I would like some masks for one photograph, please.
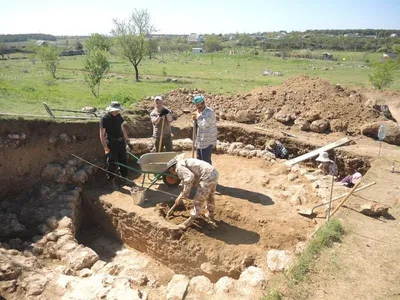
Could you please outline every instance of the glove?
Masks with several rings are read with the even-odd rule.
[[[192,115],[191,115],[193,120],[196,120],[197,118],[197,112],[193,112]]]
[[[161,117],[168,114],[169,112],[169,110],[165,108],[160,112],[159,116]]]

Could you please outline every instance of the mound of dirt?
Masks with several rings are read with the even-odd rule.
[[[305,120],[311,124],[314,121],[322,119],[337,124],[343,124],[343,126],[333,126],[331,130],[347,131],[351,133],[359,133],[363,124],[386,119],[380,111],[366,105],[367,97],[357,91],[337,85],[332,85],[328,82],[317,77],[300,76],[289,79],[279,86],[259,87],[246,94],[226,95],[217,95],[207,94],[204,90],[180,88],[172,91],[164,97],[166,103],[174,112],[177,117],[194,109],[191,103],[192,96],[198,94],[206,94],[207,104],[215,110],[219,119],[244,123],[259,124],[270,128],[295,125],[295,119]],[[149,98],[139,104],[141,109],[151,110],[154,102]]]

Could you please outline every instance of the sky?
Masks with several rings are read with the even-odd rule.
[[[93,33],[109,34],[113,27],[113,19],[123,20],[128,18],[134,9],[147,9],[159,34],[182,34],[197,33],[201,34],[222,33],[247,33],[284,30],[289,31],[304,31],[308,29],[400,29],[400,0],[292,0],[196,0],[144,0],[140,1],[130,0],[13,0],[0,7],[0,34],[33,33],[41,33],[57,35],[89,35]]]

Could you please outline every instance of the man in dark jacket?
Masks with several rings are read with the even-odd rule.
[[[107,113],[101,118],[100,125],[100,139],[106,155],[107,165],[107,170],[115,174],[119,167],[114,163],[117,162],[127,165],[126,142],[130,148],[131,146],[125,129],[122,125],[124,121],[120,113],[123,109],[117,101],[112,101],[111,104],[107,108]],[[114,175],[107,173],[107,179],[111,180],[112,188],[117,189],[116,185],[114,181]],[[128,172],[127,168],[120,166],[119,170],[122,177],[126,177]]]

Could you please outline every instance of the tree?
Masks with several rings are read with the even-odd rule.
[[[154,39],[149,39],[147,42],[147,53],[149,57],[149,59],[152,59],[153,55],[158,51],[158,41]]]
[[[88,72],[84,76],[86,82],[91,90],[92,94],[97,98],[99,98],[100,92],[100,85],[101,81],[104,76],[108,71],[110,67],[110,64],[107,56],[107,52],[102,49],[95,48],[89,52],[85,59],[85,70]]]
[[[393,78],[393,71],[395,67],[395,63],[392,61],[387,61],[383,62],[380,62],[375,64],[373,69],[373,73],[369,74],[369,79],[372,85],[377,89],[382,89],[386,87],[390,86],[394,79]]]
[[[205,51],[210,53],[213,52],[220,51],[222,48],[220,40],[218,36],[211,36],[211,35],[206,37],[204,45],[205,49]]]
[[[397,53],[400,54],[400,44],[394,44],[392,47],[392,49],[393,53]]]
[[[51,74],[53,78],[56,78],[56,71],[59,64],[60,58],[60,50],[55,46],[41,46],[38,50],[37,54],[42,62],[45,63],[45,67]]]
[[[107,53],[110,49],[112,44],[110,38],[104,35],[98,34],[99,33],[94,33],[86,40],[85,45],[86,49],[90,52],[91,51],[95,48],[106,51]]]
[[[135,70],[135,76],[137,83],[139,80],[139,72],[138,67],[146,52],[146,36],[149,36],[151,33],[156,31],[155,27],[151,23],[150,15],[147,10],[139,10],[135,9],[129,19],[127,20],[120,21],[116,19],[113,20],[115,28],[112,32],[116,38],[117,43],[121,48],[122,54],[133,66]]]
[[[1,54],[3,61],[4,59],[4,55],[9,53],[9,46],[7,44],[0,42],[0,56]]]
[[[83,44],[79,41],[78,40],[75,44],[75,50],[83,50]]]

